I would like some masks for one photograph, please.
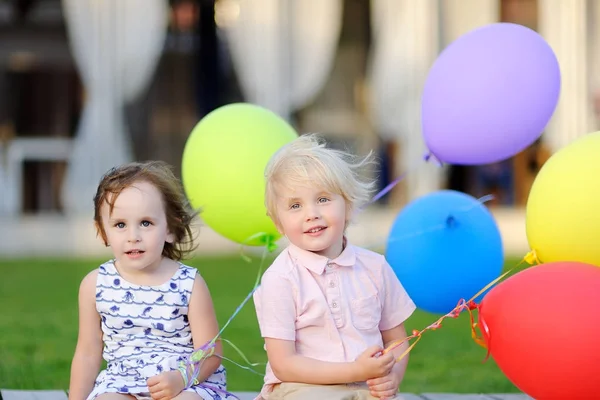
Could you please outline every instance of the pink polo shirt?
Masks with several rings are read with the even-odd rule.
[[[260,285],[253,296],[262,337],[296,341],[296,354],[324,361],[335,362],[352,362],[368,347],[374,345],[383,346],[381,332],[402,324],[415,311],[415,305],[382,255],[348,244],[340,256],[333,260],[291,245],[282,252],[264,274]],[[267,363],[265,381],[261,394],[266,399],[274,384],[281,382],[274,375],[269,363]]]

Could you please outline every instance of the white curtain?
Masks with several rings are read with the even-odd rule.
[[[414,103],[418,103],[418,84],[410,80],[414,61],[408,53],[411,42],[416,40],[409,20],[410,16],[404,9],[403,0],[371,0],[371,21],[373,42],[368,72],[371,91],[370,111],[374,125],[380,137],[390,140],[397,140],[406,137],[411,128],[410,115],[407,111],[414,108]]]
[[[267,108],[288,119],[291,113],[309,103],[319,92],[328,78],[335,55],[342,21],[342,0],[221,0],[218,2],[228,2],[228,10],[235,10],[235,15],[224,28],[235,68],[247,101]]]
[[[132,152],[123,112],[123,106],[143,93],[153,75],[163,47],[168,19],[168,0],[62,0],[72,53],[85,88],[85,105],[76,134],[74,147],[63,186],[63,203],[68,213],[90,213],[91,202],[100,178],[110,168],[132,160]]]
[[[374,45],[371,55],[368,74],[371,90],[371,115],[377,132],[382,138],[396,142],[401,145],[400,163],[396,167],[396,177],[406,172],[405,184],[409,201],[424,194],[439,189],[444,172],[433,163],[424,164],[422,157],[426,149],[422,139],[420,114],[421,94],[428,71],[438,54],[439,44],[438,15],[438,0],[371,0],[371,10]]]

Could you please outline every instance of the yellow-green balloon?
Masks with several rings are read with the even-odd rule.
[[[531,188],[526,207],[526,228],[529,245],[536,253],[541,262],[574,261],[600,266],[600,131],[583,136],[558,151],[549,158],[538,173]]]
[[[267,109],[247,103],[234,103],[219,108],[206,115],[193,129],[185,145],[182,160],[182,182],[187,196],[193,208],[200,208],[202,221],[219,234],[235,242],[255,246],[265,245],[278,239],[280,235],[271,220],[266,214],[264,202],[264,170],[271,156],[285,144],[294,140],[297,136],[296,131],[283,119]]]

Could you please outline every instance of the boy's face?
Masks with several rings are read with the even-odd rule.
[[[339,256],[342,251],[343,238],[347,217],[347,207],[344,198],[340,195],[329,192],[319,187],[305,186],[299,186],[292,190],[279,184],[277,188],[277,214],[279,222],[279,230],[286,235],[290,242],[300,248],[333,259]]]
[[[107,242],[111,247],[117,263],[117,267],[122,269],[129,273],[150,272],[159,267],[165,242],[173,242],[173,237],[168,230],[167,221],[161,194],[155,186],[147,182],[142,181],[124,189],[117,198],[111,215],[109,205],[105,202],[101,207],[101,218]]]

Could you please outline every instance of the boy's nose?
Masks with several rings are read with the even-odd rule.
[[[320,215],[316,207],[308,207],[306,211],[306,220],[309,221],[313,220],[321,218],[320,217]]]

